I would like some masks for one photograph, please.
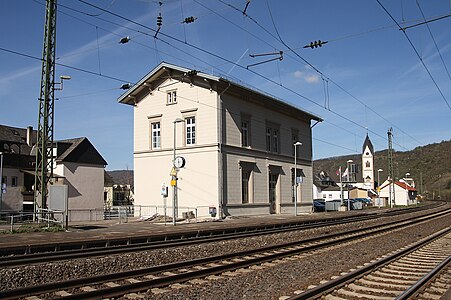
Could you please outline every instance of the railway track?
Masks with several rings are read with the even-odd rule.
[[[178,284],[182,286],[186,281],[194,284],[200,283],[206,278],[219,275],[236,276],[243,272],[247,272],[255,268],[263,268],[281,260],[296,260],[311,254],[315,251],[326,251],[344,243],[355,243],[372,237],[401,229],[451,214],[450,209],[430,215],[408,220],[395,222],[391,224],[374,226],[344,233],[332,234],[325,236],[253,250],[174,263],[118,273],[45,284],[0,292],[0,299],[14,299],[35,295],[39,298],[45,299],[65,297],[63,299],[93,299],[118,297],[134,293],[158,293],[161,288]]]
[[[378,218],[395,216],[419,211],[425,208],[418,207],[394,211],[389,211],[379,214],[372,214],[330,219],[318,221],[306,221],[282,224],[262,225],[249,227],[229,228],[206,231],[196,231],[180,233],[176,233],[171,236],[136,237],[102,241],[86,241],[82,243],[66,243],[18,246],[0,249],[0,267],[13,267],[38,263],[53,262],[53,261],[101,256],[131,252],[153,250],[168,247],[186,246],[190,245],[250,237],[260,235],[264,235],[316,228],[328,226],[336,226],[355,222],[372,220]],[[432,208],[436,208],[435,204]]]
[[[348,299],[397,299],[401,300],[412,299],[438,299],[450,288],[451,276],[451,228],[447,228],[435,234],[412,245],[388,255],[339,277],[302,292],[298,291],[295,296],[287,297],[288,300],[303,299],[343,300]]]

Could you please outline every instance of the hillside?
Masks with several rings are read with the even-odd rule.
[[[419,147],[410,151],[402,152],[394,150],[393,157],[394,175],[396,179],[404,177],[408,171],[415,180],[417,190],[425,195],[429,198],[438,198],[439,195],[443,199],[451,199],[451,140]],[[314,174],[318,174],[321,170],[328,173],[333,180],[340,181],[336,173],[340,165],[344,172],[347,160],[351,159],[356,163],[361,165],[361,154],[356,155],[342,156],[316,160],[313,163],[313,170]],[[381,183],[388,177],[388,170],[387,149],[380,151],[376,151],[374,160],[375,170],[384,169],[380,174]],[[424,185],[420,186],[421,178]],[[375,172],[375,177],[377,182],[377,172]]]
[[[133,170],[115,170],[113,171],[106,171],[107,176],[105,176],[105,181],[109,181],[107,182],[113,184],[132,185],[133,187],[133,183],[134,177]]]

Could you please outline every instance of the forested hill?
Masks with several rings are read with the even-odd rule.
[[[417,190],[430,198],[439,198],[451,200],[451,140],[424,146],[418,147],[410,151],[402,152],[394,150],[393,157],[394,175],[396,179],[403,178],[408,171],[415,180]],[[341,165],[344,172],[347,160],[351,159],[359,165],[361,171],[361,154],[355,155],[342,156],[316,160],[313,163],[313,171],[315,175],[322,171],[327,172],[334,180],[339,181],[336,172]],[[388,172],[387,150],[382,150],[375,153],[374,170],[383,169],[380,173],[380,179],[382,183],[387,178]],[[375,171],[375,178],[377,182],[377,171]],[[357,176],[361,176],[361,172]]]

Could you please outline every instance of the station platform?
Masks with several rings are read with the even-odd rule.
[[[274,225],[307,221],[318,221],[326,219],[332,219],[347,216],[363,214],[376,214],[385,211],[385,209],[369,209],[367,210],[345,212],[328,212],[301,214],[297,216],[286,214],[279,214],[259,216],[240,217],[236,217],[221,219],[208,218],[189,222],[184,221],[178,222],[175,227],[170,221],[165,224],[146,221],[141,220],[137,218],[129,218],[127,222],[117,220],[119,219],[85,222],[71,222],[66,232],[45,232],[7,233],[0,234],[0,248],[6,248],[24,245],[32,245],[75,242],[84,241],[112,240],[116,239],[134,237],[148,237],[170,235],[176,233],[217,230],[267,225]],[[6,231],[10,228],[6,225],[1,225],[0,230]]]

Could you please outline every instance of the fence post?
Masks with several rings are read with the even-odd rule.
[[[13,232],[13,228],[14,216],[10,216],[11,221],[10,219],[11,226],[10,228],[11,234]]]

